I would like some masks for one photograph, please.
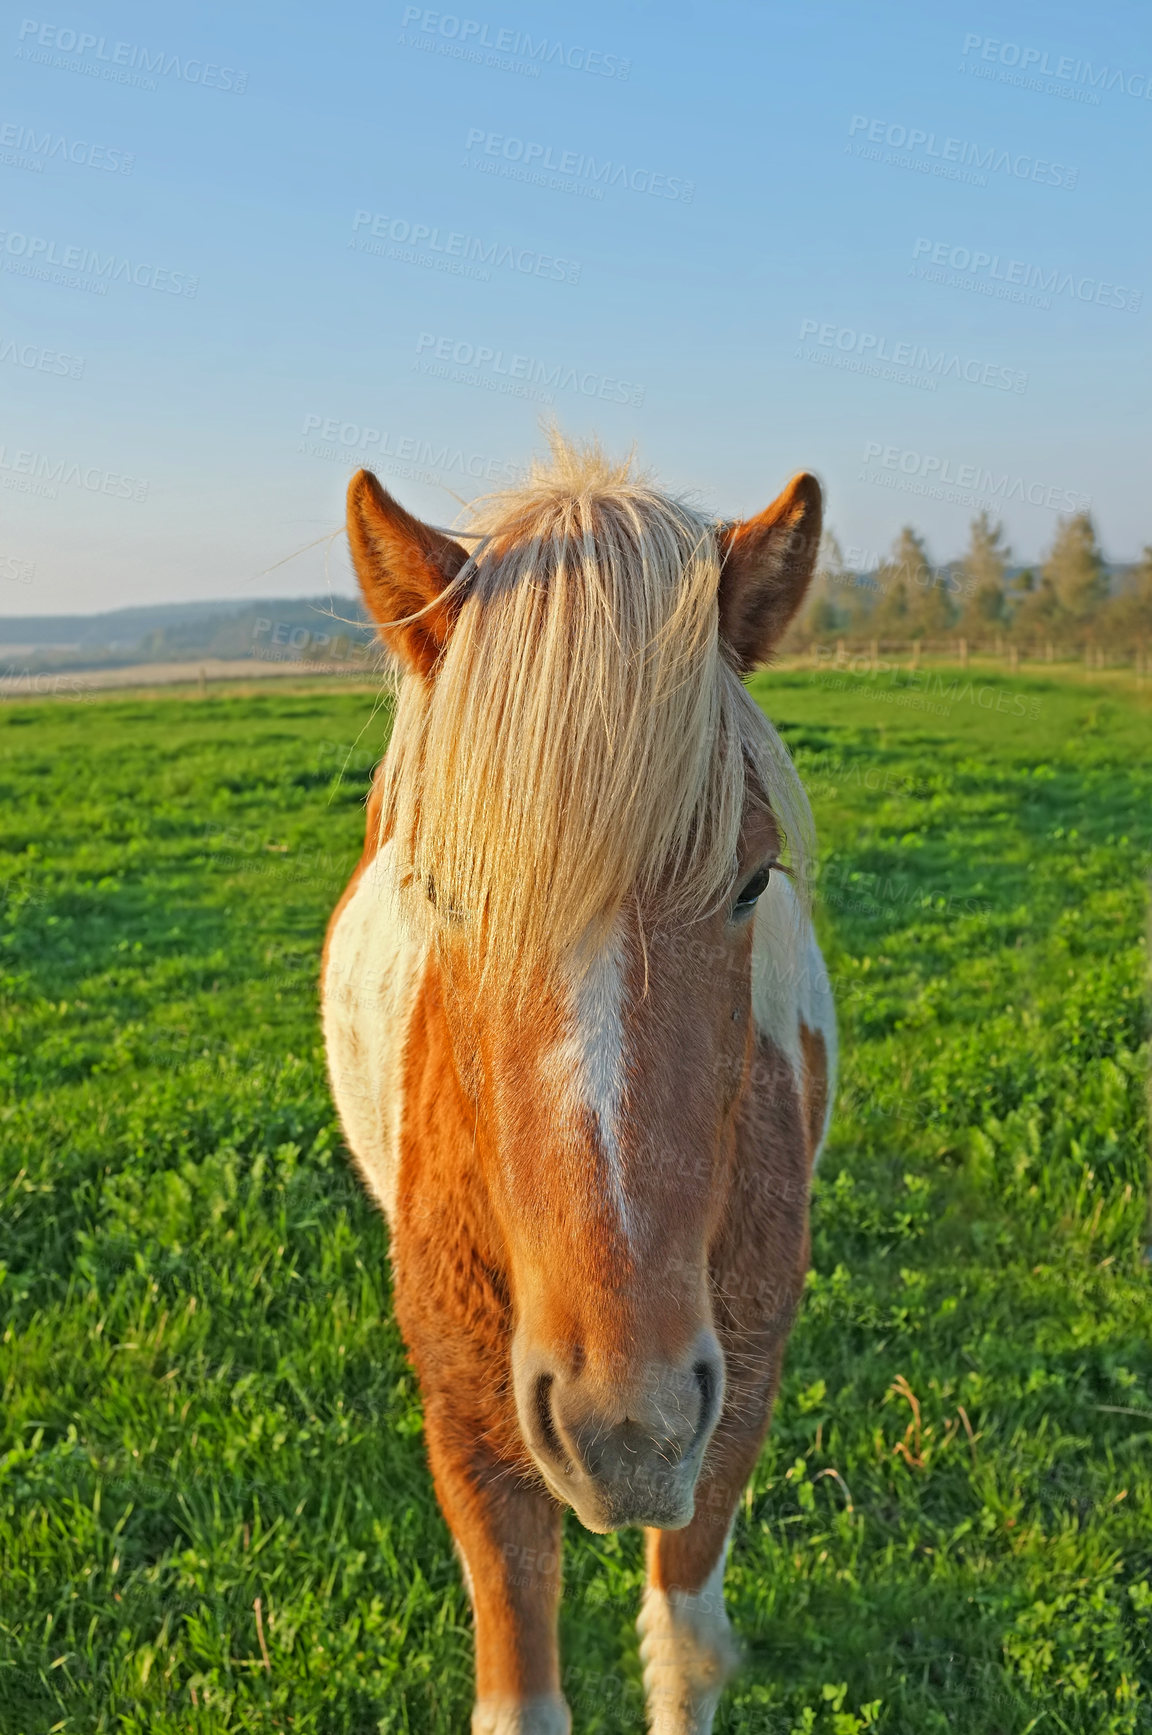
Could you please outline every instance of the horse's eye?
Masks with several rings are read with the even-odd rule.
[[[450,923],[456,923],[464,920],[464,913],[450,904],[442,902],[435,879],[430,873],[424,882],[426,894],[429,902],[437,912],[442,919]]]
[[[767,864],[758,870],[745,884],[736,898],[733,910],[734,915],[747,914],[753,909],[757,901],[766,889],[770,880],[772,864]]]

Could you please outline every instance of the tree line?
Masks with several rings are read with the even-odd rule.
[[[847,567],[835,535],[825,534],[818,569],[805,609],[788,636],[794,646],[836,640],[913,642],[963,638],[973,646],[1006,643],[1036,652],[1050,646],[1065,650],[1090,646],[1139,653],[1152,643],[1152,546],[1146,546],[1138,565],[1113,575],[1102,553],[1091,514],[1084,512],[1059,521],[1050,549],[1035,568],[1015,568],[1002,525],[984,511],[971,521],[968,546],[961,559],[937,567],[931,560],[923,538],[909,525],[900,531],[887,558],[866,572]]]

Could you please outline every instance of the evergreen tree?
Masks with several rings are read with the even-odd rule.
[[[959,626],[965,635],[978,639],[1003,630],[1008,617],[1005,583],[1010,551],[1003,540],[1003,525],[997,521],[994,525],[987,512],[983,510],[970,524],[969,545],[961,564],[964,598]]]
[[[952,622],[952,606],[943,581],[934,571],[923,539],[909,526],[904,526],[895,542],[890,559],[880,568],[877,577],[883,593],[874,613],[874,628],[879,635],[920,638],[938,636],[947,632]]]
[[[885,576],[885,569],[881,567],[877,582],[884,588],[869,617],[869,624],[876,637],[903,639],[907,637],[910,611],[908,588],[905,580],[901,578],[890,579]]]
[[[1101,610],[1101,627],[1106,636],[1123,646],[1147,648],[1152,641],[1152,544],[1144,547],[1141,561],[1121,592]]]
[[[1047,576],[1037,577],[1034,571],[1029,570],[1019,574],[1013,588],[1015,600],[1011,620],[1013,637],[1026,643],[1055,642],[1068,630],[1068,617],[1061,604],[1054,586]]]
[[[913,638],[942,638],[951,631],[954,621],[954,608],[943,576],[930,571],[928,586],[913,593],[913,604],[911,630]]]
[[[835,534],[826,531],[806,605],[791,635],[794,645],[835,638],[908,640],[945,638],[956,631],[979,643],[1007,633],[1027,648],[1092,640],[1112,643],[1128,651],[1152,646],[1152,544],[1145,548],[1140,564],[1125,574],[1114,597],[1091,515],[1085,512],[1060,521],[1050,548],[1038,573],[1028,569],[1008,578],[1009,549],[1002,524],[984,510],[970,521],[967,549],[961,559],[935,570],[923,538],[910,526],[904,526],[878,569],[849,570]]]
[[[909,526],[904,526],[894,544],[890,564],[893,571],[911,588],[924,588],[931,583],[932,571],[924,539]]]
[[[874,617],[882,595],[876,573],[864,571],[851,574],[847,598],[849,631],[857,638],[871,636],[874,629]]]
[[[1108,597],[1108,585],[1104,562],[1090,514],[1083,512],[1059,522],[1053,544],[1043,568],[1043,578],[1049,582],[1063,612],[1076,627],[1085,628]]]

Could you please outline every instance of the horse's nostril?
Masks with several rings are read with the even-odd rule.
[[[551,1395],[554,1378],[552,1374],[542,1374],[536,1381],[534,1391],[534,1404],[541,1445],[545,1452],[559,1463],[563,1463],[567,1457],[554,1425],[551,1407]]]
[[[714,1369],[710,1362],[700,1361],[695,1366],[693,1371],[701,1402],[698,1431],[710,1425],[712,1419],[716,1390],[716,1377]]]

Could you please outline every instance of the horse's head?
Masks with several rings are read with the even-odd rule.
[[[674,1528],[689,1522],[702,1458],[723,1401],[726,1368],[713,1324],[708,1248],[724,1216],[740,1102],[755,1049],[751,983],[754,907],[787,846],[797,868],[807,809],[785,752],[738,678],[766,658],[800,604],[813,568],[820,530],[820,487],[802,474],[758,518],[719,526],[592,455],[562,451],[557,467],[483,509],[471,557],[454,540],[409,516],[363,471],[349,489],[349,537],[364,597],[404,670],[385,776],[383,812],[408,920],[426,927],[456,1073],[469,1106],[511,1308],[511,1376],[521,1433],[545,1482],[594,1531],[639,1523]]]

